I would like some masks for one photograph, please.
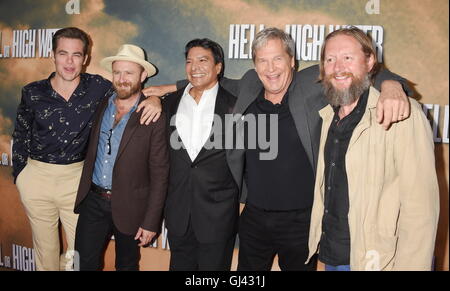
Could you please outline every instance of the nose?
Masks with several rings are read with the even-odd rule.
[[[335,73],[337,73],[345,71],[344,62],[342,60],[338,59],[337,59],[335,63],[334,68]]]
[[[275,65],[273,61],[269,60],[267,65],[269,66],[267,67],[269,72],[273,72],[275,68]]]

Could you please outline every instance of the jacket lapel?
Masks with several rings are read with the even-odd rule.
[[[119,146],[118,153],[116,158],[116,162],[119,159],[125,148],[128,143],[133,135],[134,131],[136,130],[139,125],[139,117],[141,113],[137,113],[135,110],[131,115],[124,130],[121,141]],[[141,93],[140,99],[139,102],[140,103],[145,99],[144,95]]]
[[[296,81],[297,75],[294,71],[293,79],[291,85],[289,89],[289,108],[302,144],[313,167],[316,165],[313,150],[313,145],[311,137],[312,132],[308,121],[308,117],[320,119],[316,113],[317,116],[312,115],[313,113],[319,111],[315,108],[311,108],[311,104],[305,100],[304,96],[307,96],[302,92],[301,88],[296,88],[300,85]]]
[[[169,147],[173,147],[170,143],[171,139],[175,138],[181,143],[182,147],[178,150],[173,150],[171,151],[180,156],[185,162],[191,164],[192,162],[182,141],[178,133],[175,123],[175,118],[172,122],[172,118],[177,115],[176,114],[182,97],[185,89],[185,88],[178,90],[176,94],[172,100],[168,101],[166,111],[168,122],[168,129]]]
[[[98,144],[102,120],[109,101],[109,97],[105,98],[107,97],[103,98],[98,108],[94,118],[93,124],[91,130],[90,139],[93,140],[89,142],[90,147],[94,147],[94,149],[93,150],[89,150],[89,152],[93,151],[92,159],[93,159],[95,163],[95,156],[96,158]]]
[[[228,106],[227,100],[224,100],[228,97],[223,93],[225,93],[223,88],[219,85],[219,89],[217,95],[215,103],[214,114],[215,118],[216,116],[221,119],[222,125],[221,132],[218,134],[222,133],[222,137],[224,140],[225,136],[223,133],[224,133],[225,127],[225,114],[230,113],[231,113],[232,109]],[[211,143],[211,137],[214,133],[214,122],[215,120],[213,118],[213,122],[212,126],[210,134],[209,132],[209,137],[194,161],[194,163],[198,162],[206,154],[207,150],[205,147],[206,144]],[[222,146],[224,143],[224,141],[222,141]]]
[[[367,103],[367,107],[363,116],[361,120],[354,130],[351,139],[349,143],[348,150],[352,147],[353,144],[357,141],[364,131],[370,127],[372,122],[372,114],[375,114],[374,110],[376,107],[379,95],[378,91],[374,88],[370,86],[368,99]]]

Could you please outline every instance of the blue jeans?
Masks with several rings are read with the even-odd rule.
[[[350,266],[351,265],[343,265],[335,266],[329,265],[325,265],[325,271],[351,271]]]

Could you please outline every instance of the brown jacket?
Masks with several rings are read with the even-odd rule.
[[[404,121],[393,124],[387,132],[376,121],[376,108],[379,92],[371,87],[366,111],[362,119],[353,132],[346,155],[346,167],[348,178],[349,209],[348,218],[350,233],[350,262],[351,270],[431,270],[439,213],[439,192],[435,166],[434,147],[430,125],[417,102],[411,98],[411,116]],[[329,128],[334,116],[331,106],[327,106],[319,112],[323,121],[315,190],[314,204],[312,212],[309,242],[310,257],[318,251],[322,230],[322,221],[324,210],[324,149]]]
[[[168,149],[166,135],[165,116],[161,115],[158,121],[147,126],[139,124],[140,113],[132,112],[124,131],[113,170],[111,207],[114,224],[120,232],[130,235],[135,235],[139,227],[154,232],[160,232],[162,216],[167,190],[169,168]],[[102,118],[108,103],[108,98],[104,98],[95,115],[83,170],[75,204],[75,213],[79,213],[82,202],[89,192],[92,180]]]

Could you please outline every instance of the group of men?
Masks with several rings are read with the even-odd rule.
[[[428,122],[416,101],[407,99],[405,80],[386,70],[380,70],[371,39],[359,29],[352,27],[338,30],[328,35],[323,45],[320,64],[297,72],[295,66],[295,46],[291,37],[278,28],[266,28],[257,34],[252,44],[254,70],[249,70],[239,81],[224,78],[224,54],[219,44],[208,39],[194,39],[185,46],[185,70],[187,79],[173,85],[153,86],[142,90],[142,83],[157,72],[140,47],[127,44],[121,46],[117,54],[102,60],[101,65],[112,73],[112,84],[100,76],[81,73],[87,59],[88,35],[77,28],[65,28],[55,33],[53,41],[54,73],[47,79],[24,86],[18,111],[13,145],[14,177],[32,227],[37,269],[56,270],[60,268],[57,220],[62,222],[70,250],[77,250],[81,270],[101,270],[104,246],[112,233],[116,239],[116,270],[139,270],[139,249],[157,238],[164,217],[171,251],[170,270],[230,270],[236,237],[239,233],[238,271],[263,271],[271,269],[276,254],[281,270],[315,270],[317,254],[328,270],[388,270],[403,269],[426,270],[431,268],[439,206],[432,137]],[[239,202],[246,204],[239,214]]]

